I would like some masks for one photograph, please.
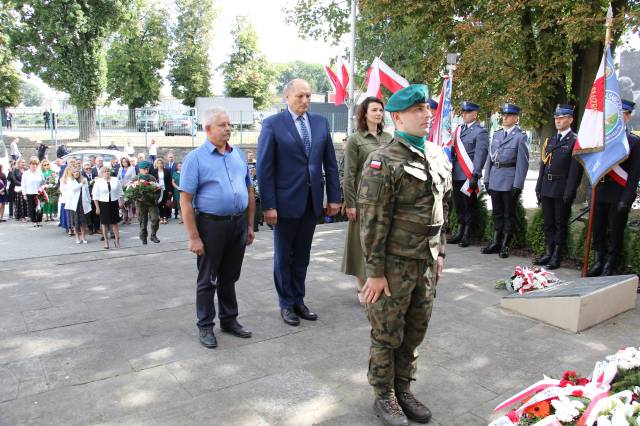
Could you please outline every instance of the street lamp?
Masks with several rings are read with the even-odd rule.
[[[458,61],[460,55],[457,53],[447,53],[446,55],[447,65],[446,67],[448,71],[449,76],[451,79],[454,70],[456,69]]]

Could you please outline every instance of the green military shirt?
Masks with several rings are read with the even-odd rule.
[[[440,230],[446,225],[448,217],[448,200],[451,190],[451,165],[440,147],[427,142],[423,153],[402,138],[395,136],[390,143],[371,153],[365,162],[359,187],[357,199],[359,212],[361,241],[365,257],[367,277],[381,277],[385,275],[385,258],[387,253],[408,258],[434,261],[437,258],[439,247],[446,244],[446,235]]]
[[[343,187],[344,199],[347,208],[355,208],[357,200],[357,191],[363,166],[369,154],[380,147],[390,142],[392,138],[391,134],[384,132],[376,136],[368,132],[356,132],[349,137],[344,154],[344,170]]]

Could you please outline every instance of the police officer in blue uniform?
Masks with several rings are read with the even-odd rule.
[[[521,110],[520,106],[510,103],[504,103],[501,108],[503,128],[495,132],[490,146],[486,163],[484,181],[485,187],[491,198],[493,210],[493,237],[489,244],[480,251],[484,254],[499,253],[501,258],[508,258],[515,225],[515,215],[516,207],[523,189],[528,169],[529,158],[528,139],[526,133],[517,126]]]
[[[489,143],[487,130],[477,122],[478,113],[480,106],[472,102],[464,101],[461,106],[463,122],[458,131],[457,142],[462,144],[473,164],[470,168],[472,174],[469,184],[470,189],[476,189],[487,157]],[[453,195],[458,226],[456,235],[446,241],[451,244],[457,244],[461,247],[468,247],[472,228],[472,220],[479,199],[474,191],[470,196],[465,195],[461,190],[468,177],[461,166],[463,159],[457,158],[455,146],[452,150],[453,176]]]
[[[538,178],[536,186],[536,195],[543,211],[545,242],[545,252],[543,256],[535,260],[533,264],[546,265],[548,269],[557,269],[561,263],[563,252],[566,247],[568,220],[574,198],[582,176],[583,169],[580,164],[572,155],[577,136],[570,127],[573,122],[574,108],[569,105],[557,105],[554,115],[555,124],[557,132],[555,136],[545,141],[541,151],[541,159]]]
[[[629,156],[619,165],[627,174],[627,181],[625,186],[620,185],[608,174],[597,184],[593,228],[593,242],[592,246],[595,253],[595,262],[587,273],[588,277],[615,275],[622,252],[623,241],[630,208],[636,196],[636,191],[640,177],[640,137],[632,134],[627,127],[627,138],[630,149]],[[623,118],[626,126],[631,118],[635,105],[632,101],[622,100]],[[607,230],[609,238],[607,242]]]

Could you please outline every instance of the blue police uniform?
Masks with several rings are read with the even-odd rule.
[[[513,234],[515,221],[515,210],[525,183],[529,160],[528,138],[525,132],[516,125],[509,130],[501,129],[495,132],[490,146],[485,168],[485,187],[491,196],[493,211],[493,225],[494,229],[493,238],[489,245],[482,249],[483,254],[500,253],[500,257],[505,258],[509,256],[509,249]],[[514,114],[519,115],[521,110],[516,104],[504,103],[501,110],[502,114]]]
[[[562,132],[559,132],[551,138],[546,140],[541,151],[541,159],[538,178],[536,186],[536,194],[543,211],[545,242],[545,252],[543,256],[536,260],[534,264],[546,265],[548,269],[555,269],[559,267],[566,244],[568,223],[572,203],[574,199],[582,177],[583,169],[581,165],[572,155],[577,136],[570,128]],[[554,114],[554,117],[573,116],[573,107],[568,105],[558,105]]]
[[[640,138],[632,133],[627,128],[627,138],[630,149],[629,156],[619,165],[627,174],[627,181],[624,187],[607,175],[597,184],[593,228],[593,239],[592,246],[595,253],[595,263],[587,272],[588,277],[614,275],[621,256],[624,238],[624,233],[627,223],[630,208],[636,197],[636,192],[640,178]],[[622,99],[622,110],[631,114],[635,106],[634,102]]]
[[[447,241],[449,243],[458,244],[462,247],[468,246],[473,223],[472,219],[477,208],[478,199],[477,194],[473,193],[469,196],[465,195],[461,190],[467,178],[461,166],[462,159],[457,158],[456,150],[453,149],[452,161],[453,169],[453,196],[456,212],[458,227],[456,235]],[[488,150],[488,131],[476,121],[472,123],[460,125],[457,141],[462,144],[472,163],[472,177],[469,184],[472,189],[476,187],[486,161]],[[461,106],[462,111],[468,112],[480,110],[480,106],[472,102],[464,101]]]

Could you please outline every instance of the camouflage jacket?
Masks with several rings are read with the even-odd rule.
[[[441,148],[429,142],[425,143],[424,153],[410,145],[407,141],[395,136],[390,143],[371,153],[365,162],[358,191],[358,200],[361,243],[364,251],[367,277],[381,277],[385,275],[385,258],[387,253],[408,258],[434,261],[437,257],[439,247],[445,245],[446,239],[445,233],[440,231],[446,224],[449,210],[448,201],[451,190],[451,166]]]

